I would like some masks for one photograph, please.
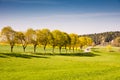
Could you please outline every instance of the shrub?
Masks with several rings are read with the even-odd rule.
[[[107,45],[106,47],[107,51],[111,52],[112,50],[112,46],[111,45]]]

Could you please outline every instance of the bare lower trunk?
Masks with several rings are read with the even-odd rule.
[[[61,47],[59,47],[59,51],[61,55]]]
[[[11,46],[11,52],[13,52],[13,46]]]
[[[11,50],[11,52],[13,52],[13,48],[15,44],[14,42],[10,42]]]
[[[80,50],[82,50],[82,46],[80,46]]]
[[[77,51],[77,46],[76,48],[76,53]]]
[[[74,46],[73,48],[73,54],[74,52]]]
[[[71,45],[69,48],[69,52],[71,52]]]
[[[46,46],[44,46],[44,52],[46,55]]]
[[[23,47],[24,53],[25,51],[25,47]]]
[[[37,45],[34,45],[34,52],[35,54],[36,50]]]
[[[53,46],[52,52],[54,55],[54,50],[55,46]]]
[[[66,49],[66,54],[67,52],[67,47]]]
[[[24,53],[26,48],[24,45],[23,48]]]
[[[67,49],[65,45],[66,54],[67,53]]]

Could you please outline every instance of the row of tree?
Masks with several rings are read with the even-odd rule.
[[[51,31],[48,29],[42,29],[34,30],[31,28],[26,30],[28,31],[24,32],[19,32],[14,30],[9,26],[6,27],[4,27],[1,31],[1,37],[4,38],[4,41],[7,40],[5,41],[9,43],[11,48],[11,52],[13,52],[13,47],[14,49],[15,44],[22,44],[23,50],[25,53],[25,50],[28,44],[33,44],[34,48],[34,52],[36,52],[36,49],[37,45],[43,45],[43,47],[46,54],[46,47],[47,45],[51,45],[52,47],[52,53],[54,53],[54,50],[56,46],[59,48],[59,52],[61,53],[62,46],[63,47],[64,47],[67,53],[68,47],[70,51],[72,49],[74,53],[74,49],[80,47],[81,50],[83,47],[84,46],[92,45],[93,42],[91,38],[86,36],[84,37],[80,36],[82,37],[80,37],[76,34],[73,33],[69,34],[65,32],[63,32],[59,30],[55,30]]]

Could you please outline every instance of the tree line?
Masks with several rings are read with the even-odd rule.
[[[118,46],[119,48],[120,44],[120,31],[113,31],[115,32],[111,31],[109,32],[97,33],[93,34],[79,35],[80,36],[87,36],[91,38],[92,38],[93,41],[95,45],[100,45],[101,44],[108,43],[114,46]]]
[[[61,48],[62,50],[63,46],[66,51],[66,54],[68,49],[73,51],[74,52],[75,47],[77,50],[78,46],[81,50],[84,46],[89,46],[93,44],[93,42],[92,38],[91,38],[87,36],[80,36],[77,34],[73,33],[69,34],[65,32],[59,30],[55,30],[51,31],[48,29],[40,29],[34,30],[31,28],[28,29],[24,32],[20,31],[16,31],[12,29],[12,27],[8,26],[4,27],[3,27],[1,31],[1,36],[4,40],[5,41],[10,44],[11,50],[12,53],[13,51],[13,47],[14,49],[15,44],[22,44],[23,51],[25,52],[26,48],[28,45],[29,44],[33,44],[34,47],[33,50],[35,54],[36,50],[36,49],[38,45],[43,45],[44,52],[46,53],[46,46],[48,45],[52,46],[52,53],[54,53],[55,46],[56,47],[60,48],[59,49],[60,54],[61,52]]]

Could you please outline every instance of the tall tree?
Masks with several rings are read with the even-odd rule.
[[[17,36],[16,34],[18,42],[20,42],[22,45],[24,53],[27,46],[28,42],[27,42],[25,34],[22,32],[17,32]]]
[[[71,43],[71,39],[69,35],[70,34],[68,34],[64,32],[63,31],[64,39],[64,44],[66,52],[67,54],[67,48]]]
[[[59,47],[59,51],[61,54],[61,50],[64,44],[64,35],[61,31],[57,30],[56,30],[52,31],[52,32],[54,39],[54,46],[58,46]]]
[[[76,47],[78,39],[78,35],[73,33],[72,33],[69,35],[71,39],[71,46],[73,49],[73,53],[74,51],[75,46]]]
[[[86,41],[85,37],[79,37],[79,43],[80,49],[84,48],[82,47],[86,45]]]
[[[50,30],[48,29],[41,29],[43,30],[38,30],[38,39],[40,44],[43,45],[45,53],[46,53],[46,48],[47,44],[49,44],[51,39],[51,35],[52,37]]]
[[[28,43],[33,44],[34,48],[34,54],[36,52],[36,48],[38,44],[37,34],[36,31],[30,28],[31,29],[28,29],[25,35],[26,35],[27,41]]]
[[[88,46],[92,45],[93,42],[91,38],[89,37],[79,37],[79,41],[80,49],[84,48],[82,47],[84,46]]]
[[[11,52],[13,52],[13,48],[15,44],[16,40],[16,32],[9,26],[5,27],[4,27],[1,32],[1,34],[6,36],[7,40],[9,43],[11,47]]]
[[[56,39],[55,32],[53,32],[55,31],[51,32],[51,36],[50,45],[51,45],[53,49],[52,48],[52,52],[54,55],[54,50],[57,45],[57,43],[55,37]]]

